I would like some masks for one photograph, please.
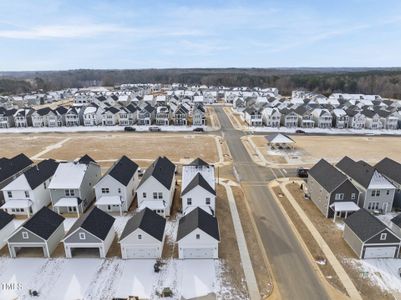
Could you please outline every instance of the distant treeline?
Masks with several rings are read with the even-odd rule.
[[[292,90],[302,88],[327,95],[334,92],[355,93],[376,94],[392,98],[401,98],[401,68],[383,69],[343,68],[344,69],[328,68],[273,69],[241,69],[230,68],[226,69],[154,69],[132,70],[86,70],[26,72],[0,72],[0,94],[14,94],[41,89],[45,91],[76,87],[83,87],[100,85],[111,86],[127,83],[168,83],[201,84],[217,86],[270,87],[277,87],[282,95],[290,95]]]

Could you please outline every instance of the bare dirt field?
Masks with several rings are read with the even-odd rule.
[[[293,136],[290,137],[296,142],[294,155],[298,157],[301,164],[313,164],[322,158],[332,162],[337,162],[345,156],[358,160],[364,160],[370,163],[375,163],[379,161],[384,157],[388,157],[401,162],[401,139],[398,137],[381,137],[367,136],[363,137],[349,136]],[[253,136],[252,139],[258,149],[265,155],[267,160],[274,160],[277,156],[269,155],[266,140],[263,136]],[[292,154],[288,153],[281,157],[287,157]]]
[[[346,243],[342,237],[342,230],[330,219],[325,218],[311,200],[306,200],[302,191],[297,183],[292,183],[287,186],[288,189],[308,216],[338,258],[340,262],[343,262],[344,258],[356,257],[349,246]],[[359,271],[345,263],[341,263],[347,272],[362,295],[363,299],[393,299],[392,295],[371,284],[370,282],[362,277]],[[280,200],[293,221],[297,224],[301,235],[315,259],[323,255],[316,242],[301,220],[298,221],[299,217],[284,195]],[[331,266],[327,264],[325,265],[319,265],[326,277],[329,276],[328,281],[341,290],[345,291],[338,279]],[[280,189],[276,187],[275,192],[280,193]]]
[[[218,156],[214,137],[205,135],[177,134],[131,133],[89,133],[31,134],[27,135],[23,134],[14,134],[0,135],[0,157],[4,156],[9,157],[18,154],[22,152],[29,156],[35,155],[49,147],[67,138],[71,138],[59,147],[56,147],[42,154],[39,158],[53,158],[59,160],[71,160],[86,154],[88,154],[96,160],[111,163],[123,155],[126,155],[132,159],[144,160],[146,165],[159,156],[166,156],[171,160],[175,162],[186,162],[197,157],[199,157],[211,163],[218,161]]]

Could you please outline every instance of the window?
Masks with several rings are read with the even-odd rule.
[[[43,185],[45,190],[47,187],[46,182],[45,181]]]
[[[389,195],[390,194],[390,190],[387,190],[386,193],[386,195]]]
[[[101,190],[102,194],[109,194],[110,192],[109,188],[102,188]]]
[[[200,239],[200,234],[196,234],[196,239]]]
[[[161,192],[158,193],[158,198],[161,199],[163,198],[163,193]]]
[[[158,194],[156,193],[158,192],[153,192],[153,199],[157,199]]]
[[[371,195],[373,198],[375,195],[375,190],[372,190]]]
[[[138,234],[138,239],[142,239],[142,235],[140,234]]]
[[[7,191],[7,194],[9,198],[12,198],[12,192],[11,191]]]
[[[192,198],[187,198],[187,205],[192,205]]]
[[[356,199],[356,194],[354,193],[351,194],[351,199],[354,200]]]
[[[146,198],[147,196],[145,192],[143,192],[143,198]]]
[[[24,231],[22,233],[22,238],[24,239],[28,239],[29,237],[28,232]]]
[[[79,235],[79,239],[81,240],[85,240],[86,238],[86,234],[84,232],[80,232]]]
[[[25,191],[25,197],[28,198],[29,198],[30,194],[29,196],[29,191]]]
[[[75,196],[75,191],[72,189],[68,189],[66,190],[65,191],[65,195],[68,196]]]
[[[376,190],[376,196],[380,196],[380,190]]]
[[[335,200],[343,200],[344,198],[344,193],[336,193],[335,196]]]
[[[380,235],[380,239],[381,241],[386,240],[387,236],[387,233],[381,233]]]
[[[210,198],[206,198],[206,205],[210,205],[211,201],[211,199]]]
[[[121,194],[121,188],[118,188],[118,193]]]

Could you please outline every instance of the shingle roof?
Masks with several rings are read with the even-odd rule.
[[[375,168],[381,173],[390,179],[400,184],[401,184],[401,164],[389,158],[385,158],[378,162],[375,166]]]
[[[346,180],[347,180],[347,176],[345,175],[332,165],[322,158],[318,163],[313,166],[309,171],[309,175],[313,177],[327,192],[331,192]]]
[[[163,239],[166,222],[166,220],[155,212],[149,209],[150,208],[146,208],[138,212],[133,217],[129,219],[120,237],[120,241],[137,229],[139,228],[150,235],[157,239],[157,240],[162,241]]]
[[[18,155],[10,159],[6,158],[1,158],[0,161],[0,182],[1,182],[21,171],[32,164],[33,162],[25,155],[21,153],[21,154]]]
[[[82,228],[102,240],[104,240],[112,227],[115,220],[115,218],[103,211],[96,207],[94,207],[89,211],[78,219],[74,224],[69,231],[66,236],[68,236],[79,228]]]
[[[350,158],[346,156],[336,164],[337,167],[364,187],[367,188],[369,185],[374,174],[375,170],[373,167],[368,164],[364,162],[356,162]]]
[[[81,164],[89,164],[91,162],[95,163],[97,162],[88,155],[86,154],[80,158],[78,162]]]
[[[31,168],[24,172],[26,179],[32,190],[34,189],[52,176],[53,176],[57,168],[59,163],[52,159],[48,159],[40,162],[35,166],[32,166]]]
[[[134,162],[124,155],[115,163],[105,175],[110,175],[125,186],[127,186],[130,181],[134,175],[138,168],[138,165]]]
[[[209,164],[200,158],[197,158],[194,160],[189,164],[187,165],[192,166],[209,166]]]
[[[56,111],[61,115],[67,114],[65,113],[68,111],[67,108],[64,107],[64,106],[60,106],[56,108],[55,111]]]
[[[391,222],[395,224],[397,226],[401,228],[401,213],[399,214],[395,217],[391,219]]]
[[[65,218],[59,215],[53,211],[46,207],[43,207],[27,221],[21,226],[25,228],[42,238],[46,240],[50,237],[53,233],[63,222]]]
[[[2,210],[0,210],[0,230],[1,230],[7,225],[14,219],[14,215],[11,215],[6,212]]]
[[[168,189],[170,189],[170,188],[173,183],[173,179],[176,167],[169,159],[163,156],[164,157],[160,157],[147,168],[140,183],[138,187],[140,187],[148,178],[152,176]]]
[[[184,189],[181,194],[182,196],[184,195],[196,187],[199,186],[210,192],[211,194],[216,195],[216,191],[212,188],[200,173],[197,173],[189,183]]]
[[[378,233],[382,231],[388,227],[379,220],[379,219],[372,215],[365,209],[362,208],[345,219],[346,224],[363,242],[366,241]]]
[[[183,238],[193,231],[198,228],[217,240],[220,240],[218,223],[216,218],[198,207],[180,219],[179,222],[177,237],[177,242]]]
[[[48,107],[43,107],[45,108],[38,109],[36,112],[41,116],[47,115],[50,111],[53,111]]]

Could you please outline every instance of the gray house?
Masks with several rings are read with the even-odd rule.
[[[309,174],[307,182],[308,191],[312,200],[322,213],[328,218],[339,215],[342,216],[344,213],[346,218],[348,213],[359,210],[358,201],[360,192],[346,176],[336,168],[325,160],[321,159],[318,163],[309,170],[308,174]]]
[[[392,207],[401,208],[401,164],[389,158],[385,158],[379,162],[375,165],[376,170],[377,170],[387,178],[396,188],[393,205],[394,206]]]
[[[105,258],[108,251],[115,237],[115,232],[113,228],[113,224],[116,219],[103,211],[95,207],[84,215],[79,218],[74,224],[66,235],[65,239],[63,240],[65,252],[67,258],[72,258],[74,253],[75,253],[80,249],[98,249],[100,258]]]
[[[381,221],[364,209],[361,209],[354,213],[345,220],[345,224],[343,238],[359,258],[363,259],[374,258],[396,258],[399,256],[400,244],[401,240],[384,224]]]
[[[43,255],[48,258],[55,249],[63,237],[64,235],[64,226],[63,224],[64,218],[46,207],[43,207],[12,234],[8,239],[8,246],[10,255],[13,259],[17,256],[17,252],[25,248],[41,248],[43,251]]]

